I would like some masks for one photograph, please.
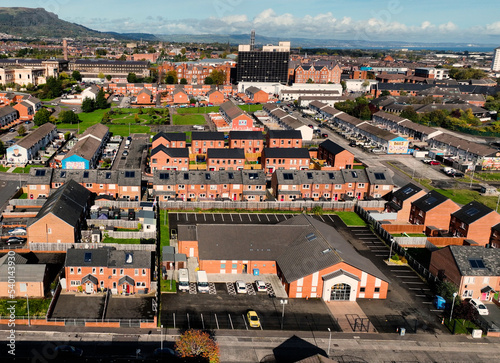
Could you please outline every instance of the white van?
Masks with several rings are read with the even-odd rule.
[[[178,281],[179,281],[178,285],[179,291],[189,291],[189,274],[188,269],[179,269]]]
[[[201,293],[205,293],[209,292],[209,288],[207,276],[206,271],[199,270],[198,272],[197,270],[197,283],[198,291]]]

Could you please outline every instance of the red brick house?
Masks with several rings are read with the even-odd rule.
[[[200,268],[209,274],[253,274],[258,270],[259,275],[276,273],[290,298],[321,298],[326,301],[336,300],[341,301],[354,301],[358,298],[386,299],[388,290],[388,279],[371,261],[363,257],[332,227],[309,216],[302,214],[275,225],[218,224],[178,225],[178,252],[198,258]]]
[[[489,243],[491,234],[491,227],[500,223],[500,215],[496,212],[482,204],[478,202],[473,201],[464,206],[452,214],[449,226],[449,233],[454,236],[459,237],[464,237],[477,243],[482,246],[484,246]]]
[[[231,149],[227,149],[207,149],[207,170],[211,171],[226,170],[240,170],[244,168],[245,162],[245,153],[243,149],[239,149],[235,148]]]
[[[409,218],[409,222],[412,224],[422,225],[422,231],[424,231],[426,226],[432,226],[442,230],[448,230],[452,213],[455,212],[461,208],[454,202],[440,193],[433,190],[420,198],[411,203],[411,209]]]
[[[35,112],[34,107],[30,104],[24,101],[13,106],[13,108],[17,110],[19,114],[19,119],[25,121],[30,121],[34,118]]]
[[[157,170],[189,170],[189,152],[188,148],[170,148],[163,145],[159,145],[151,151],[150,166],[152,171]]]
[[[262,166],[266,173],[266,174],[271,175],[276,170],[282,169],[293,170],[298,170],[309,169],[310,159],[309,150],[302,148],[264,148],[262,152]]]
[[[151,252],[147,251],[134,251],[103,249],[71,249],[67,250],[65,265],[66,287],[66,291],[79,292],[83,292],[89,294],[103,291],[105,289],[110,290],[112,294],[131,295],[138,293],[148,293],[151,289]]]
[[[145,105],[149,105],[153,104],[153,95],[151,91],[149,89],[143,88],[143,89],[139,91],[136,97],[136,104]]]
[[[269,100],[269,94],[266,92],[256,87],[252,86],[245,89],[245,95],[254,103],[259,103],[263,104],[268,102]]]
[[[479,246],[448,246],[432,252],[429,271],[441,280],[452,282],[458,287],[458,295],[464,299],[469,298],[491,301],[496,291],[500,291],[500,250],[481,247]]]
[[[161,131],[154,136],[152,140],[152,149],[154,149],[160,145],[163,145],[168,148],[186,148],[186,134],[181,132],[175,133],[166,133]]]
[[[229,148],[237,148],[244,149],[245,154],[257,154],[261,153],[264,147],[264,141],[262,132],[258,131],[229,131]]]
[[[318,159],[325,160],[328,166],[328,169],[332,168],[333,170],[350,169],[353,167],[354,161],[354,155],[349,151],[345,149],[339,145],[328,139],[320,144],[318,150]]]
[[[408,222],[410,214],[412,202],[424,196],[427,193],[419,187],[411,183],[409,183],[396,191],[392,193],[390,201],[386,203],[385,211],[391,213],[397,213],[397,220],[405,223]]]
[[[206,154],[208,149],[221,149],[225,147],[224,134],[223,132],[192,132],[191,153],[194,154]]]
[[[225,102],[225,98],[223,93],[217,89],[212,89],[206,94],[208,103],[210,103],[214,105],[220,105],[224,103]]]
[[[302,148],[302,135],[300,130],[269,130],[266,136],[266,146],[269,148]]]
[[[231,130],[240,130],[244,131],[253,129],[253,119],[245,112],[231,101],[227,101],[222,104],[219,109],[219,112],[223,117],[229,126]]]
[[[189,103],[189,97],[187,93],[181,88],[177,88],[173,91],[172,96],[172,102],[175,104],[185,104]]]

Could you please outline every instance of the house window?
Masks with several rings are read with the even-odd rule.
[[[139,275],[139,270],[137,269],[134,270],[134,275],[137,276]]]
[[[360,290],[361,293],[364,293],[365,291],[365,287],[361,287]]]
[[[379,287],[375,287],[374,291],[375,293],[379,293],[380,292],[380,288]]]
[[[112,275],[116,275],[116,269],[112,269]]]
[[[146,269],[142,269],[142,275],[145,276],[146,276]]]
[[[232,268],[235,269],[237,268],[237,264],[232,264]]]
[[[221,264],[220,267],[221,269],[225,269],[226,268],[226,264]]]
[[[124,269],[120,269],[120,275],[124,275]]]
[[[77,274],[81,274],[82,272],[81,268],[77,268]]]
[[[72,280],[71,282],[71,286],[80,286],[80,281],[78,280]]]
[[[96,274],[96,269],[94,266],[92,269],[92,274]]]
[[[300,286],[301,287],[297,287],[297,291],[295,292],[300,293],[302,292],[302,287]]]
[[[101,275],[105,274],[104,273],[104,268],[100,268],[99,273]]]
[[[71,267],[70,270],[70,274],[74,274],[74,268]]]
[[[51,228],[47,228],[47,234],[51,234]]]
[[[313,293],[317,292],[317,287],[313,286],[312,288],[311,286],[311,292],[313,292]]]

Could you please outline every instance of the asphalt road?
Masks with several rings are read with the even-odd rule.
[[[4,210],[12,196],[22,184],[22,182],[11,180],[5,180],[2,178],[0,178],[0,202],[1,210]]]

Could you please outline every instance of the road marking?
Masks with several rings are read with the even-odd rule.
[[[230,214],[231,219],[232,223],[234,221],[233,218],[233,214]]]
[[[426,284],[423,282],[419,282],[411,281],[409,282],[403,281],[403,283],[408,284]]]
[[[428,301],[424,302],[422,303],[424,304],[432,304],[432,302],[426,302]]]
[[[222,220],[224,223],[224,214],[221,214]]]
[[[258,213],[257,216],[260,223],[261,221],[260,216]]]
[[[427,297],[427,295],[423,294],[417,294],[414,296],[421,297]]]
[[[266,219],[267,217],[268,222],[270,222],[268,214],[266,214]]]
[[[387,257],[387,254],[377,254],[374,256],[379,257]]]
[[[242,221],[242,219],[241,214],[238,214],[240,218],[241,223]]]
[[[432,312],[443,312],[443,310],[431,309],[429,310]]]
[[[395,277],[402,278],[421,278],[418,276],[404,276],[398,275]]]

